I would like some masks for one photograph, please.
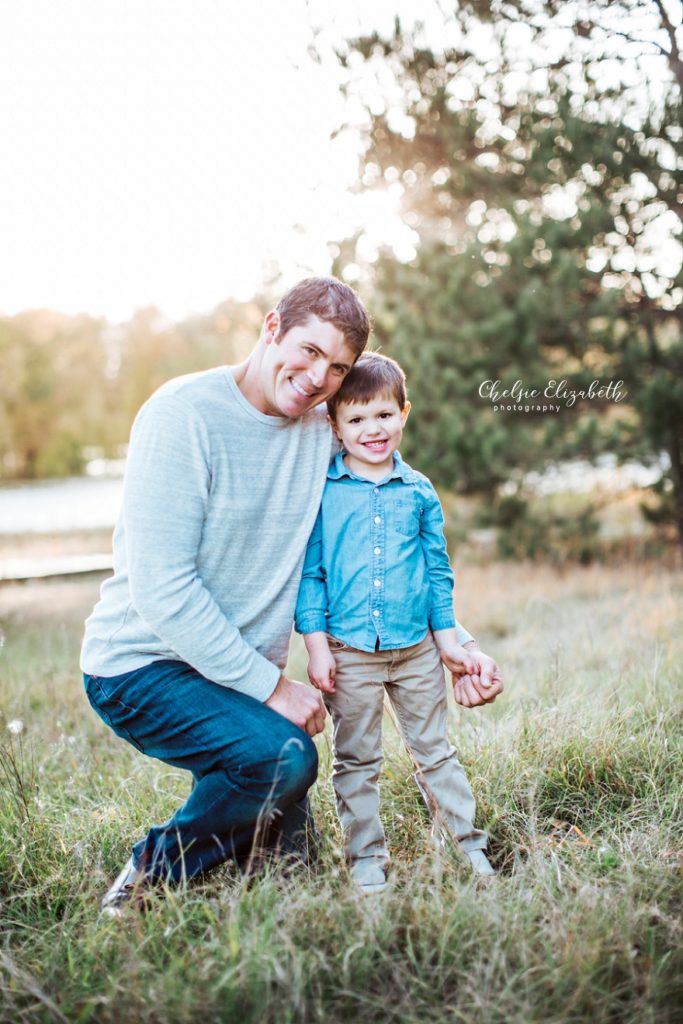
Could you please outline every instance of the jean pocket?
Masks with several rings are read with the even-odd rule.
[[[348,649],[348,645],[339,639],[335,637],[330,634],[327,634],[327,639],[330,650],[333,653]]]
[[[102,688],[100,677],[84,674],[84,685],[87,698],[91,706],[96,713],[109,728],[113,728],[112,722],[105,709],[107,701]]]
[[[137,750],[144,753],[144,749],[130,732],[128,726],[136,714],[135,710],[117,697],[107,692],[106,684],[110,681],[108,678],[85,675],[85,688],[87,697],[93,709],[105,724],[117,735],[128,742]]]

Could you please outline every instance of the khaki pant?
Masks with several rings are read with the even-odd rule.
[[[432,634],[428,633],[423,641],[408,648],[370,653],[351,648],[333,637],[327,637],[336,663],[335,694],[324,696],[334,725],[334,764],[333,781],[339,817],[344,831],[346,855],[351,864],[369,858],[387,866],[389,856],[379,814],[380,802],[378,780],[383,759],[381,737],[384,692],[388,694],[406,745],[417,767],[415,779],[438,826],[466,850],[486,848],[487,834],[474,827],[475,801],[465,773],[447,736],[447,698],[444,671]]]

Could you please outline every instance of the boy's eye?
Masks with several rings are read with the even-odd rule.
[[[389,412],[383,412],[379,414],[379,418],[382,419],[390,418],[392,414]]]
[[[353,425],[357,424],[361,421],[360,417],[354,417],[348,420],[349,424]]]

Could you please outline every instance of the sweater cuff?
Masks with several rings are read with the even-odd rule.
[[[273,693],[282,674],[280,668],[259,654],[255,653],[255,657],[252,665],[247,675],[238,681],[224,684],[228,688],[242,693],[264,703]]]
[[[475,639],[460,623],[456,623],[456,638],[458,643],[462,646],[467,643],[473,641]]]

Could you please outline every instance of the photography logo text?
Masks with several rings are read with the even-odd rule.
[[[557,413],[563,408],[572,408],[578,401],[592,401],[597,399],[617,404],[623,401],[628,395],[621,380],[604,383],[596,379],[586,387],[572,387],[566,379],[557,380],[551,379],[544,388],[534,388],[526,387],[523,381],[518,379],[510,386],[504,386],[500,380],[485,380],[480,385],[478,391],[480,397],[488,400],[491,404],[494,412],[553,413]]]

